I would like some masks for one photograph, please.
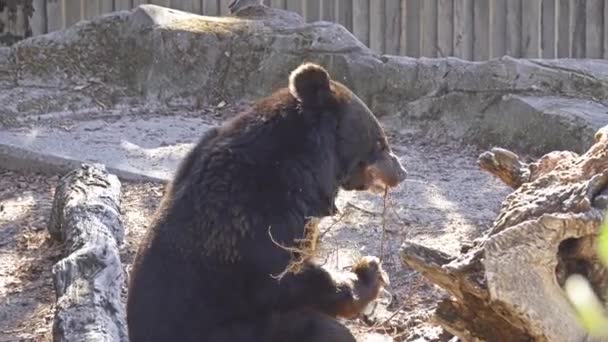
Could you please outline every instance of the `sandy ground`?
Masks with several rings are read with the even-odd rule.
[[[372,322],[352,321],[346,323],[360,336],[367,336],[367,341],[384,339],[371,339],[373,331],[405,341],[448,340],[448,335],[426,323],[433,302],[443,294],[428,283],[419,275],[400,263],[398,255],[399,245],[408,238],[456,255],[463,243],[473,240],[489,227],[509,189],[477,168],[476,158],[480,151],[455,145],[435,145],[423,139],[410,136],[390,137],[395,150],[408,170],[409,177],[403,185],[390,192],[385,207],[383,197],[367,193],[342,192],[337,201],[340,214],[323,220],[320,229],[324,233],[318,259],[331,268],[341,269],[351,264],[360,255],[376,255],[381,257],[391,279],[391,284],[371,318]],[[0,341],[50,341],[51,337],[54,294],[51,273],[52,266],[61,256],[61,246],[48,237],[46,226],[58,177],[53,177],[4,171],[0,169]],[[121,250],[123,261],[128,269],[138,244],[161,197],[163,186],[151,183],[123,182],[122,207],[127,239]]]

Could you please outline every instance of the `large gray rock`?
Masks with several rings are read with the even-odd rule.
[[[608,107],[596,101],[581,99],[574,99],[566,97],[548,96],[543,97],[507,94],[502,96],[500,100],[486,109],[479,125],[479,141],[482,143],[486,142],[504,146],[510,146],[516,149],[540,154],[546,151],[547,147],[559,150],[583,151],[592,144],[596,128],[605,124],[608,116]],[[528,138],[532,135],[533,139]]]
[[[601,108],[608,97],[608,61],[586,60],[519,60],[507,57],[484,62],[468,62],[456,58],[420,59],[376,55],[341,25],[327,22],[306,23],[296,14],[263,6],[250,6],[238,11],[234,17],[206,17],[150,5],[143,5],[133,10],[113,13],[91,21],[83,21],[66,30],[28,39],[0,52],[0,122],[6,125],[54,112],[77,112],[87,109],[100,110],[141,105],[192,109],[202,104],[258,98],[285,84],[288,73],[302,61],[320,62],[338,79],[350,87],[369,104],[376,114],[391,123],[390,128],[415,129],[436,140],[455,139],[487,145],[500,143],[507,147],[530,146],[541,152],[563,147],[565,141],[574,145],[571,149],[582,152],[588,144],[585,133],[597,130],[608,121],[603,112],[594,112],[590,120],[583,116],[572,118],[567,110],[558,115],[543,112],[559,97],[567,97],[570,107]],[[513,96],[524,97],[535,104],[522,113]],[[556,124],[537,124],[539,115],[556,118]],[[555,137],[574,136],[570,139],[547,139],[547,135]],[[523,136],[518,129],[526,125],[530,127]]]

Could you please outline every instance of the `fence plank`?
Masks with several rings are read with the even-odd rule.
[[[401,1],[400,12],[400,24],[401,22],[400,29],[400,33],[399,54],[402,55],[406,55],[407,45],[407,29],[406,31],[407,23],[407,0],[403,0]]]
[[[335,9],[334,0],[321,0],[321,16],[322,20],[327,21],[335,21]]]
[[[388,0],[385,4],[385,18],[386,22],[385,27],[385,46],[384,53],[391,55],[399,55],[400,36],[401,30],[400,31],[401,23],[400,6],[401,1]]]
[[[64,12],[65,18],[65,22],[64,24],[66,28],[72,25],[81,20],[81,0],[63,0]]]
[[[603,41],[604,43],[603,48],[604,48],[603,57],[608,60],[608,4],[604,3],[604,12],[603,10],[604,16],[604,20]]]
[[[437,55],[440,57],[453,56],[453,21],[454,17],[453,8],[453,0],[438,0],[437,11]]]
[[[585,4],[585,0],[571,0],[571,16],[570,18],[572,30],[572,50],[571,54],[573,58],[584,58],[586,49],[586,36],[585,32],[586,20],[585,16],[586,12]]]
[[[30,21],[32,30],[32,35],[35,36],[47,33],[46,0],[33,0],[33,6],[34,12]]]
[[[201,14],[202,14],[203,2],[203,0],[192,0],[193,2],[191,8],[192,13]]]
[[[271,6],[274,8],[282,9],[286,9],[286,0],[271,0]],[[320,0],[322,1],[324,0]]]
[[[153,4],[164,7],[170,7],[170,0],[149,0],[148,3]]]
[[[524,0],[522,3],[522,56],[526,58],[541,58],[541,0]]]
[[[557,55],[557,25],[556,21],[557,17],[556,12],[557,7],[556,0],[542,0],[541,9],[541,49],[543,58],[555,58]]]
[[[191,6],[194,1],[195,0],[170,0],[170,7],[177,10],[184,11],[189,11],[189,7]],[[116,0],[117,2],[117,7],[118,5],[118,1],[122,1],[120,0]]]
[[[145,0],[133,0],[133,7],[136,7],[143,4],[145,4],[148,2]],[[91,1],[89,0],[82,0],[85,1]],[[204,0],[200,0],[202,1]]]
[[[473,60],[486,60],[490,58],[490,8],[488,0],[474,0],[473,24],[474,28],[473,39]]]
[[[99,0],[84,0],[82,1],[83,11],[83,15],[85,19],[91,19],[99,15]]]
[[[203,14],[207,16],[215,16],[219,15],[219,5],[217,0],[204,0],[203,5]]]
[[[423,0],[422,3],[421,16],[423,18],[421,25],[421,56],[428,57],[436,57],[437,48],[437,0]]]
[[[513,57],[521,57],[522,51],[521,53],[522,46],[521,42],[522,32],[522,0],[507,0],[507,16],[506,23],[507,27],[506,31],[506,54]]]
[[[321,6],[320,0],[307,0],[305,3],[304,11],[306,20],[309,22],[314,22],[320,20],[320,4]]]
[[[406,55],[412,57],[419,57],[421,54],[421,20],[422,0],[406,0]]]
[[[490,10],[491,14],[490,21],[490,58],[505,56],[507,50],[506,46],[507,38],[507,4],[508,0],[493,0],[490,4]]]
[[[352,4],[352,0],[334,0],[336,9],[335,10],[337,14],[337,22],[342,25],[347,29],[352,32],[353,26],[352,18],[353,14]]]
[[[370,0],[353,0],[353,34],[362,42],[369,47],[370,37]]]
[[[603,54],[603,39],[602,34],[604,22],[603,13],[603,0],[586,0],[586,33],[585,38],[586,42],[585,55],[586,58],[601,58]]]
[[[454,5],[454,56],[468,60],[472,59],[473,51],[473,0],[455,0]]]
[[[295,12],[301,14],[303,14],[303,10],[302,1],[300,0],[287,0],[286,3],[286,9],[289,11]]]
[[[25,21],[25,15],[21,4],[17,4],[15,16],[9,20],[5,19],[11,15],[7,11],[6,6],[4,11],[5,13],[5,18],[0,19],[0,23],[2,21],[7,24],[4,29],[5,32],[9,32],[19,37],[25,37],[26,28]]]
[[[60,0],[47,0],[47,19],[48,31],[51,32],[63,29],[64,16],[63,15],[62,4]]]
[[[219,0],[220,6],[220,12],[221,16],[228,16],[230,15],[230,11],[228,5],[230,4],[230,0]]]
[[[128,10],[132,8],[132,1],[130,0],[115,0],[115,9],[116,11],[123,10]],[[189,0],[191,1],[193,0]]]
[[[202,5],[202,1],[198,0],[172,0],[172,6],[175,6],[175,8],[179,8],[177,6],[173,5],[173,2],[177,1],[181,2],[181,10],[193,13],[200,14],[201,12]]]
[[[384,53],[385,45],[384,37],[385,35],[385,25],[384,21],[385,9],[385,0],[371,0],[374,2],[373,6],[370,2],[370,43],[369,45],[371,49],[378,53]]]
[[[0,10],[0,22],[3,23],[7,23],[6,26],[7,24],[6,28],[5,26],[0,27],[3,30],[0,30],[0,33],[9,32],[10,32],[10,27],[7,25],[9,25],[11,21],[8,20],[8,15],[9,15],[7,6],[4,6],[3,10]]]
[[[99,0],[99,15],[109,13],[113,11],[114,11],[114,0]]]
[[[571,57],[571,37],[572,33],[571,14],[570,0],[559,0],[558,15],[558,27],[557,50],[557,54],[558,58],[567,58]]]

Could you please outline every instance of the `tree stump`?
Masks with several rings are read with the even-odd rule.
[[[525,163],[513,152],[498,148],[481,154],[478,161],[481,168],[493,174],[515,190],[503,202],[499,213],[491,228],[458,256],[453,256],[410,242],[404,244],[401,251],[402,262],[423,274],[427,279],[446,290],[449,296],[436,305],[434,320],[448,331],[464,340],[507,341],[588,341],[592,340],[579,324],[563,289],[567,277],[575,273],[585,276],[590,282],[595,292],[605,303],[608,286],[608,272],[597,259],[594,244],[608,201],[608,125],[596,132],[594,145],[583,155],[565,151],[551,152],[532,163]]]
[[[48,228],[50,235],[65,244],[65,257],[54,265],[52,272],[57,299],[53,328],[54,341],[128,341],[124,307],[121,300],[121,288],[123,284],[123,271],[120,259],[118,246],[122,243],[124,232],[119,209],[121,185],[117,177],[107,173],[103,165],[85,165],[64,175],[57,187]]]

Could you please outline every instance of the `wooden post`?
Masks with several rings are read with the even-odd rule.
[[[421,11],[422,7],[421,0],[406,0],[406,55],[412,57],[419,57],[421,54]]]
[[[399,49],[401,29],[401,17],[400,13],[401,1],[397,0],[387,0],[385,8],[385,46],[384,53],[391,55],[399,55]]]
[[[65,22],[64,24],[66,28],[74,24],[82,19],[81,14],[82,14],[82,10],[81,6],[82,4],[80,0],[63,0],[63,4],[65,17]]]
[[[34,12],[31,19],[31,24],[32,32],[33,36],[35,36],[47,33],[47,12],[46,5],[47,1],[43,0],[33,0],[33,6]]]
[[[473,26],[474,24],[473,43],[473,60],[486,60],[490,58],[490,8],[488,0],[474,0],[474,11],[473,15],[474,19]]]
[[[320,20],[320,4],[321,6],[320,0],[308,0],[305,2],[305,6],[304,11],[307,22],[314,22]]]
[[[490,10],[491,14],[490,21],[490,58],[505,56],[507,50],[506,46],[507,42],[507,2],[510,0],[493,0],[490,4]]]
[[[571,21],[571,0],[559,0],[558,13],[558,25],[557,54],[558,58],[567,58],[571,57],[572,43],[572,31],[573,27]]]
[[[608,4],[604,3],[604,12],[603,10],[604,15],[604,19],[603,40],[604,44],[603,47],[603,57],[608,60]]]
[[[407,0],[401,0],[400,13],[400,23],[401,21],[400,33],[399,54],[403,56],[407,55]]]
[[[64,26],[64,14],[62,8],[63,8],[62,4],[60,0],[47,0],[47,18],[48,32],[52,32],[54,31],[61,30]]]
[[[471,60],[473,56],[473,0],[456,0],[454,3],[454,56],[467,60]],[[516,2],[520,0],[512,0]]]
[[[143,4],[145,4],[148,2],[145,0],[133,0],[133,7],[136,7]],[[87,0],[85,1],[89,1],[91,0]],[[204,0],[200,0],[201,2]]]
[[[353,0],[353,34],[362,42],[369,47],[370,39],[370,0]]]
[[[203,2],[202,0],[190,0],[192,1],[191,10],[192,13],[201,14],[202,14],[202,10]]]
[[[445,57],[453,55],[453,40],[454,34],[453,30],[454,24],[454,12],[453,10],[454,0],[444,0],[438,0],[437,11],[438,20],[437,31],[437,53],[438,57]]]
[[[603,12],[604,8],[603,4],[605,0],[586,0],[586,30],[585,39],[586,43],[585,50],[585,58],[602,58],[603,52],[603,37],[602,33],[604,24]]]
[[[570,19],[573,31],[572,36],[572,58],[584,58],[586,50],[586,11],[585,0],[571,0],[571,15]]]
[[[545,58],[555,58],[557,55],[557,17],[557,13],[556,13],[558,5],[555,0],[542,0],[542,30],[541,34],[542,40],[541,39],[542,57]]]
[[[370,3],[370,48],[376,52],[382,54],[385,52],[385,29],[386,25],[384,21],[385,19],[385,0],[372,0],[374,4]]]
[[[522,5],[522,57],[529,58],[541,58],[541,0],[523,0]]]
[[[177,10],[184,11],[189,11],[189,8],[194,1],[192,0],[170,0],[170,7]],[[118,1],[123,1],[121,0],[116,0],[117,2],[117,7],[118,5]]]
[[[170,7],[170,0],[149,0],[148,3],[153,4],[164,7]]]
[[[222,16],[228,16],[230,15],[230,11],[228,5],[230,4],[230,0],[219,0],[219,4],[220,14]],[[302,13],[300,12],[299,12],[300,14]]]
[[[21,5],[17,5],[17,11],[14,20],[4,21],[7,23],[7,27],[5,27],[5,31],[10,32],[16,36],[21,37],[25,37],[27,27],[26,26],[25,14]]]
[[[522,46],[521,42],[522,32],[522,0],[507,0],[507,9],[506,50],[507,48],[506,54],[513,57],[521,57],[522,53]]]
[[[109,13],[113,11],[114,11],[114,0],[99,0],[99,15]]]
[[[287,0],[286,3],[288,12],[289,11],[295,12],[301,15],[303,14],[303,12],[302,1],[298,0]]]
[[[428,57],[437,57],[437,0],[422,0],[421,20],[422,20],[421,26],[422,30],[421,35],[421,56]]]
[[[322,20],[327,21],[335,22],[335,11],[334,0],[321,0],[321,16]]]
[[[203,5],[203,14],[207,16],[218,16],[220,12],[219,11],[219,5],[217,0],[204,0]]]
[[[286,7],[286,5],[285,0],[271,0],[270,3],[271,3],[271,7],[281,9],[285,9]]]
[[[128,10],[132,8],[132,0],[115,0],[115,9],[116,11],[123,10]],[[191,2],[193,0],[188,0],[188,2]],[[172,0],[175,1],[177,0]]]
[[[343,26],[347,29],[352,32],[353,26],[352,17],[353,13],[352,6],[352,0],[335,0],[335,10],[337,22]]]

